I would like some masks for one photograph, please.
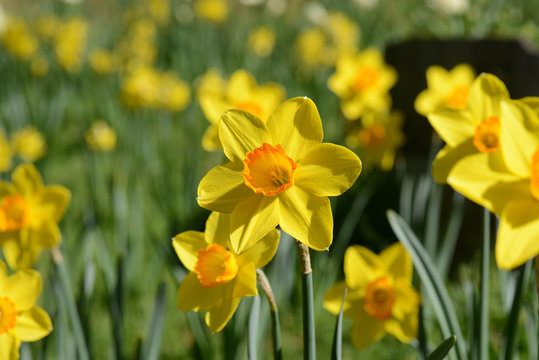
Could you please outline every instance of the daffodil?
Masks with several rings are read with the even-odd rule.
[[[353,344],[356,348],[361,349],[382,338],[387,332],[403,342],[409,343],[416,337],[418,326],[418,312],[421,301],[420,295],[414,290],[411,284],[413,272],[412,260],[401,243],[396,243],[377,255],[366,248],[358,245],[351,246],[346,251],[344,259],[344,266],[345,280],[336,284],[324,295],[324,307],[333,314],[339,314],[345,287],[348,291],[343,307],[343,315],[354,320],[350,335]]]
[[[57,223],[61,220],[70,200],[70,193],[68,189],[58,185],[44,186],[40,175],[33,165],[24,164],[18,166],[12,173],[12,183],[0,181],[0,244],[3,248],[5,258],[10,267],[15,269],[31,267],[42,249],[57,246],[61,240],[61,235]]]
[[[479,152],[497,155],[500,150],[500,140],[499,135],[501,122],[505,121],[501,116],[501,109],[500,104],[502,100],[509,99],[509,94],[504,84],[496,76],[489,74],[481,74],[472,84],[468,98],[466,109],[462,110],[444,109],[434,112],[428,115],[429,122],[445,142],[445,146],[437,155],[432,167],[434,179],[440,183],[450,182],[447,177],[455,163],[465,157]]]
[[[0,128],[0,172],[5,172],[11,170],[12,163],[13,151],[9,143],[3,130]]]
[[[256,269],[265,266],[273,257],[277,249],[279,240],[279,234],[277,230],[273,229],[255,244],[245,249],[240,253],[236,252],[230,244],[229,231],[230,216],[213,212],[207,220],[205,232],[186,231],[173,238],[173,246],[179,258],[183,264],[190,272],[181,283],[178,293],[177,305],[180,310],[187,311],[207,311],[205,318],[208,326],[214,332],[218,332],[226,325],[233,315],[241,299],[247,296],[253,296],[257,294],[256,276]]]
[[[271,54],[273,50],[275,45],[276,37],[275,31],[271,28],[266,26],[262,26],[256,28],[250,33],[247,44],[249,50],[257,56],[261,58],[267,57]]]
[[[315,104],[307,97],[290,99],[281,104],[265,122],[248,112],[241,110],[229,110],[222,115],[219,125],[219,136],[226,156],[230,161],[211,170],[200,182],[197,199],[200,206],[215,211],[231,214],[230,227],[232,247],[239,253],[251,242],[255,242],[279,224],[281,229],[306,245],[316,250],[327,250],[332,241],[333,225],[329,196],[339,196],[352,185],[361,172],[361,161],[353,152],[341,146],[321,142],[323,137],[322,124]]]
[[[44,156],[46,149],[46,144],[44,136],[35,127],[30,125],[11,134],[11,145],[13,150],[24,160],[30,162],[34,162]]]
[[[422,91],[417,97],[414,105],[417,112],[422,115],[425,116],[434,111],[446,108],[457,110],[464,110],[466,105],[471,86],[475,78],[475,73],[472,67],[467,64],[459,64],[449,71],[440,66],[434,65],[429,67],[426,72],[427,84],[428,88]]]
[[[518,101],[505,100],[501,102],[501,120],[499,130],[500,150],[493,154],[480,152],[464,157],[455,164],[449,173],[448,181],[452,187],[474,201],[496,213],[500,219],[495,250],[497,265],[503,269],[513,269],[539,254],[539,243],[537,239],[539,232],[539,123],[538,110],[539,98],[526,98]]]
[[[5,360],[14,360],[19,359],[19,349],[22,342],[32,342],[43,338],[49,334],[52,330],[52,324],[49,316],[42,308],[34,305],[42,289],[42,282],[41,275],[37,272],[33,270],[21,270],[8,277],[6,266],[4,262],[0,261],[0,359]]]
[[[86,132],[85,136],[86,142],[89,148],[93,150],[99,151],[106,152],[110,151],[114,149],[116,145],[117,137],[116,131],[112,128],[103,120],[100,119],[95,121],[90,129]]]
[[[389,93],[389,89],[394,85],[397,79],[397,74],[395,70],[384,62],[382,54],[376,48],[369,48],[356,55],[345,55],[339,58],[336,67],[336,71],[328,80],[328,86],[341,100],[341,109],[345,117],[350,120],[356,120],[368,110],[381,111],[386,111],[390,108],[391,100]]]
[[[210,21],[216,23],[222,23],[227,20],[228,12],[228,6],[226,0],[196,0],[193,6],[194,8],[194,12],[197,18]]]
[[[201,79],[198,91],[198,100],[205,115],[211,125],[206,131],[203,137],[202,146],[208,151],[222,150],[222,146],[218,134],[218,125],[220,117],[226,110],[233,109],[239,109],[247,111],[264,121],[266,121],[271,113],[285,98],[285,90],[281,85],[274,83],[266,83],[258,85],[256,79],[246,70],[241,69],[234,72],[226,82],[215,70],[209,70]]]
[[[54,37],[53,45],[56,58],[60,66],[70,73],[78,73],[82,67],[83,59],[83,54],[86,46],[88,25],[86,20],[79,17],[75,17],[64,21],[60,24],[59,28]]]
[[[397,112],[388,113],[383,112],[367,111],[358,122],[354,122],[351,129],[347,131],[346,138],[346,145],[357,150],[362,160],[364,168],[377,167],[384,171],[390,171],[393,167],[397,150],[402,146],[405,140],[405,136],[402,131],[403,116]],[[355,125],[359,122],[359,126]]]
[[[1,35],[0,39],[5,49],[12,55],[18,59],[23,60],[29,60],[38,52],[39,46],[39,41],[31,30],[29,24],[24,19],[10,15],[8,18],[7,24]]]
[[[96,48],[91,54],[89,59],[92,69],[99,75],[107,75],[112,73],[116,70],[117,64],[117,60],[115,55],[110,51],[106,49],[102,48]]]

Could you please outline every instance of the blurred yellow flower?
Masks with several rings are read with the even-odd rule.
[[[279,241],[279,232],[274,229],[240,253],[234,250],[229,237],[230,215],[212,212],[207,221],[205,232],[187,231],[175,236],[173,240],[173,246],[177,255],[183,264],[190,272],[181,283],[178,293],[177,305],[180,310],[187,311],[207,311],[205,319],[206,323],[213,332],[220,332],[233,315],[241,299],[247,296],[255,296],[257,293],[256,269],[265,266],[273,257],[277,249]]]
[[[261,58],[268,57],[273,51],[275,45],[276,37],[275,31],[273,29],[266,26],[260,26],[255,29],[251,32],[249,36],[247,45],[249,50],[257,56]]]
[[[539,255],[539,243],[536,238],[539,233],[539,123],[538,110],[539,98],[525,98],[518,101],[506,99],[497,105],[500,118],[499,137],[501,141],[499,152],[476,152],[458,160],[449,173],[448,181],[453,188],[472,200],[496,213],[500,219],[497,236],[495,253],[498,266],[503,269],[512,269]],[[480,105],[488,108],[493,105],[485,101]]]
[[[28,126],[11,134],[11,145],[13,150],[25,161],[30,162],[34,162],[40,158],[43,157],[46,151],[46,144],[44,136],[33,126]]]
[[[279,224],[282,230],[306,245],[316,250],[327,250],[332,242],[333,220],[328,196],[338,196],[352,186],[361,171],[361,161],[353,152],[341,146],[321,142],[323,137],[322,124],[315,104],[306,97],[287,100],[276,108],[266,122],[244,110],[228,110],[222,115],[219,125],[219,135],[226,157],[231,161],[209,171],[199,184],[197,200],[200,206],[215,211],[231,214],[231,247],[240,253],[248,246],[244,241],[257,241]]]
[[[115,52],[118,58],[122,71],[129,72],[133,72],[142,67],[150,67],[155,61],[157,55],[156,42],[157,29],[154,22],[146,18],[138,18],[129,24],[126,35],[120,41],[116,48]]]
[[[469,155],[480,152],[489,153],[499,157],[500,143],[500,128],[502,121],[500,104],[502,100],[509,99],[509,94],[504,84],[496,76],[489,74],[481,74],[473,83],[470,90],[465,110],[455,110],[447,108],[430,113],[428,117],[430,123],[447,145],[437,154],[433,163],[432,172],[435,180],[440,183],[448,182],[452,187],[454,181],[460,181],[453,176],[450,182],[447,176],[457,161]],[[476,201],[475,197],[471,197],[472,201]]]
[[[156,98],[157,102],[156,106],[171,111],[181,111],[187,107],[191,99],[191,93],[189,85],[181,80],[172,72],[165,72],[167,73],[160,74],[158,84],[158,93]]]
[[[33,59],[30,65],[31,74],[37,77],[42,77],[46,75],[48,73],[49,69],[49,64],[46,58],[42,57],[38,57],[34,59]]]
[[[10,170],[12,166],[13,151],[11,147],[4,131],[0,128],[0,172],[5,172]]]
[[[110,51],[106,49],[102,48],[97,48],[93,50],[90,56],[89,61],[92,68],[98,75],[107,75],[112,73],[116,70],[117,64],[116,56]]]
[[[226,0],[196,0],[194,4],[194,11],[197,18],[210,21],[216,23],[223,23],[227,19],[228,13],[228,6]]]
[[[38,40],[32,32],[28,24],[24,19],[9,15],[8,22],[6,27],[1,35],[1,40],[4,47],[9,53],[18,59],[23,60],[28,60],[35,56],[39,48],[39,44]]]
[[[19,349],[22,342],[30,342],[39,340],[47,336],[53,329],[50,318],[46,312],[42,308],[35,305],[36,301],[42,290],[42,281],[41,276],[37,271],[31,270],[27,270],[19,271],[9,276],[5,263],[0,260],[0,359],[7,360],[15,360],[19,359]]]
[[[54,38],[54,49],[58,63],[69,73],[75,73],[79,72],[82,66],[84,52],[86,45],[88,23],[82,18],[71,18],[62,22]]]
[[[170,0],[146,0],[146,6],[151,17],[153,19],[160,25],[165,25],[169,22],[170,16]]]
[[[259,86],[255,78],[248,72],[242,69],[235,71],[230,77],[228,82],[221,78],[218,72],[212,69],[206,72],[200,81],[197,94],[200,105],[206,117],[212,123],[206,131],[203,138],[202,144],[205,150],[210,151],[215,151],[223,149],[219,139],[218,130],[219,119],[226,110],[233,109],[239,109],[247,111],[261,119],[265,122],[271,113],[285,98],[285,90],[281,85],[274,83],[264,83]]]
[[[302,31],[298,36],[295,43],[295,49],[298,57],[301,64],[310,68],[326,64],[325,48],[326,44],[326,38],[324,33],[319,27]]]
[[[390,171],[393,167],[397,150],[402,146],[405,141],[405,136],[402,131],[403,117],[401,113],[395,112],[390,113],[382,112],[368,111],[358,121],[358,125],[354,122],[351,129],[346,133],[346,145],[353,149],[357,149],[363,163],[365,169],[373,167],[377,167],[384,171]]]
[[[470,88],[475,78],[475,73],[472,67],[467,64],[459,64],[449,71],[439,66],[435,65],[429,67],[426,72],[427,84],[428,88],[424,90],[417,96],[414,106],[416,111],[421,115],[426,116],[431,112],[445,108],[449,108],[457,110],[464,110],[465,108]]]
[[[341,100],[341,109],[345,117],[350,120],[357,120],[366,110],[383,111],[387,111],[391,105],[391,99],[389,93],[389,89],[394,85],[397,80],[397,74],[395,70],[384,62],[382,55],[376,48],[369,48],[358,54],[353,56],[345,55],[338,60],[335,73],[328,80],[328,86]]]
[[[54,15],[49,14],[47,15],[43,15],[36,18],[34,22],[34,26],[38,35],[44,40],[50,42],[54,39],[60,27],[61,23],[60,19]]]
[[[344,261],[345,280],[336,284],[326,292],[324,299],[324,307],[333,314],[339,314],[344,290],[348,287],[348,293],[344,302],[343,315],[354,320],[350,335],[353,345],[360,350],[379,340],[387,333],[391,334],[402,342],[409,343],[417,336],[418,322],[418,314],[421,298],[411,285],[413,272],[412,260],[401,243],[396,243],[385,249],[380,255],[376,255],[366,248],[358,245],[350,246],[346,251]]]
[[[86,131],[85,137],[87,145],[90,149],[98,151],[107,152],[111,151],[115,148],[117,140],[117,136],[116,131],[112,128],[103,120],[100,119],[95,121],[90,129]]]
[[[44,186],[40,175],[33,165],[29,164],[18,165],[12,174],[12,183],[0,181],[0,244],[3,248],[4,256],[10,267],[16,269],[30,268],[43,248],[51,248],[57,246],[61,240],[61,235],[57,224],[61,219],[69,203],[71,195],[68,189],[58,185]]]

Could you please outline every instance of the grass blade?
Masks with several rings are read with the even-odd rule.
[[[151,317],[147,335],[144,340],[141,347],[141,360],[155,360],[159,358],[159,353],[162,337],[166,305],[166,284],[161,283],[158,290],[155,303],[154,309]]]
[[[483,212],[483,236],[482,243],[481,266],[481,281],[480,296],[479,319],[480,323],[479,334],[479,359],[486,360],[489,358],[489,285],[490,249],[490,211],[484,207]]]
[[[342,302],[339,314],[338,313],[337,321],[335,329],[332,350],[332,360],[342,360],[342,330],[343,312],[345,300],[348,290],[346,287],[343,295]]]
[[[427,360],[442,360],[448,353],[455,344],[456,342],[456,337],[457,336],[453,335],[452,336],[448,338],[441,344],[428,356]]]
[[[248,360],[257,360],[257,336],[259,323],[261,302],[259,296],[255,294],[253,301],[250,313],[248,325]]]

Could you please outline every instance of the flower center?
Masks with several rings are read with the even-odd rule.
[[[538,146],[532,157],[531,172],[531,190],[532,194],[535,198],[539,200],[539,146]]]
[[[458,110],[462,110],[465,109],[466,104],[469,92],[469,86],[456,86],[447,98],[446,103],[448,107]]]
[[[197,253],[197,260],[194,269],[200,282],[203,287],[213,287],[216,285],[227,283],[236,277],[238,270],[238,264],[235,255],[223,247],[217,244],[211,244],[205,249],[199,250]]]
[[[354,90],[358,92],[363,92],[368,90],[374,86],[378,82],[379,76],[379,72],[376,68],[367,66],[360,68],[357,74],[353,86]]]
[[[380,124],[375,124],[370,127],[361,129],[358,134],[359,140],[361,146],[370,147],[376,147],[382,143],[384,139],[386,134],[386,130],[384,126]]]
[[[7,297],[0,297],[0,335],[7,332],[15,326],[17,316],[17,312],[15,308],[15,304]]]
[[[242,173],[244,177],[246,186],[250,187],[256,193],[261,193],[266,196],[270,196],[278,194],[284,191],[293,185],[293,173],[297,166],[292,159],[286,155],[281,145],[272,146],[266,142],[260,147],[251,152],[246,153],[244,161],[244,168]]]
[[[258,103],[254,101],[244,101],[236,104],[236,108],[242,110],[244,110],[256,116],[262,120],[263,110],[262,106]]]
[[[475,131],[473,142],[476,148],[481,152],[494,152],[500,150],[499,136],[500,130],[500,123],[497,117],[492,116],[481,122]]]
[[[368,286],[366,292],[364,308],[369,314],[381,320],[386,320],[391,317],[393,305],[395,301],[395,295],[393,289],[389,283],[387,277],[382,277],[372,282]]]
[[[9,196],[5,196],[0,203],[0,231],[14,231],[19,230],[27,225],[29,221],[28,209],[28,205],[22,196],[18,195],[13,195]]]

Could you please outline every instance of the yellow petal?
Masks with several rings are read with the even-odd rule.
[[[235,163],[229,163],[215,167],[206,174],[201,181],[198,188],[198,195],[197,200],[199,205],[210,210],[226,213],[231,213],[236,205],[243,200],[247,198],[255,195],[252,190],[245,185],[242,173],[243,167],[242,163],[237,162]]]
[[[512,172],[525,178],[530,177],[530,172],[532,155],[539,145],[539,119],[533,110],[522,102],[518,101],[504,101],[502,104],[502,118],[500,132],[501,149],[506,164]]]
[[[312,194],[316,196],[337,196],[341,194],[351,187],[361,172],[362,165],[360,160],[356,154],[344,147],[327,143],[313,146],[305,155],[303,159],[299,162],[294,174],[294,184]]]
[[[43,184],[41,176],[37,170],[33,165],[29,164],[22,164],[17,167],[14,171],[12,175],[12,179],[15,186],[20,193],[25,197],[35,193],[40,190],[43,186]]]
[[[350,334],[353,346],[358,349],[362,349],[384,337],[385,333],[384,326],[384,322],[368,314],[362,307],[362,301],[361,306],[355,313],[354,322]]]
[[[393,318],[388,319],[385,323],[384,326],[386,332],[394,336],[402,342],[409,343],[417,337],[418,321],[418,316],[417,312],[413,313],[407,314],[406,315],[403,320],[400,321]]]
[[[14,241],[10,239],[4,243],[3,248],[4,256],[6,261],[10,268],[15,269],[27,269],[32,267],[36,261],[38,256],[43,248],[34,244],[25,244],[25,246],[21,246],[21,241]]]
[[[7,272],[7,267],[5,263],[1,260],[0,261],[0,287],[1,287],[8,275]]]
[[[518,99],[518,101],[522,102],[528,106],[537,114],[539,114],[539,97],[533,96],[529,96],[531,97],[526,97]]]
[[[45,218],[53,220],[57,222],[61,220],[71,199],[71,192],[63,186],[54,185],[44,187],[42,191],[40,191],[36,198],[37,206],[39,206],[39,215],[41,218]]]
[[[34,246],[38,246],[41,248],[51,248],[57,246],[61,241],[61,233],[58,226],[56,222],[50,220],[48,221],[43,221],[39,223],[34,225],[28,229],[29,245]]]
[[[527,201],[515,201],[508,204],[501,213],[500,221],[495,250],[496,259],[498,266],[502,269],[512,269],[521,265],[539,254],[539,242],[537,239],[539,232],[539,202],[535,199],[531,199]]]
[[[346,282],[349,288],[352,289],[363,288],[376,279],[383,268],[383,264],[378,256],[365,247],[357,245],[353,245],[348,247],[345,253],[344,260],[344,270]]]
[[[245,249],[239,256],[238,260],[239,264],[253,263],[256,269],[261,268],[265,266],[274,256],[277,250],[280,238],[280,233],[277,229],[272,230],[272,231],[250,247]]]
[[[413,267],[412,260],[409,254],[405,248],[402,244],[397,242],[388,247],[381,252],[379,256],[382,262],[386,267],[388,274],[392,275],[394,279],[401,279],[405,281],[410,283],[412,281],[413,271]]]
[[[219,124],[219,135],[226,157],[232,161],[244,161],[246,152],[250,152],[259,147],[264,143],[272,144],[272,137],[268,129],[262,120],[246,111],[233,109],[225,112],[221,117]]]
[[[477,150],[473,144],[473,138],[463,142],[454,148],[446,145],[443,149],[439,151],[432,165],[432,172],[434,180],[439,183],[447,183],[447,178],[450,172],[456,163],[463,158],[469,155],[477,153]]]
[[[234,286],[233,293],[230,295],[236,298],[242,298],[248,296],[254,296],[258,294],[257,289],[257,282],[256,271],[255,267],[253,263],[248,263],[240,268],[236,277],[234,280]]]
[[[221,96],[211,92],[204,92],[199,95],[199,102],[203,112],[206,118],[213,126],[217,126],[219,122],[220,117],[225,111],[233,108],[233,105],[223,99]]]
[[[324,308],[333,314],[337,315],[340,311],[343,299],[344,292],[347,286],[344,280],[334,285],[325,293],[323,303]],[[345,301],[343,311],[346,311],[350,306],[350,302]]]
[[[35,306],[18,314],[14,330],[17,335],[22,341],[27,342],[36,341],[41,339],[48,335],[53,329],[49,315],[40,307]]]
[[[296,162],[300,161],[309,149],[322,142],[323,134],[322,123],[317,108],[311,99],[304,97],[298,97],[286,101],[278,106],[270,116],[267,121],[267,126],[271,133],[273,138],[273,145],[281,144],[286,154]]]
[[[203,136],[202,141],[202,145],[205,151],[218,151],[222,150],[222,146],[219,138],[218,131],[218,127],[215,125],[210,125],[206,130]]]
[[[243,69],[239,69],[232,74],[229,79],[227,86],[226,94],[227,98],[232,99],[237,102],[244,100],[245,96],[250,95],[257,86],[256,79],[250,73]]]
[[[230,239],[232,248],[236,253],[240,254],[246,249],[252,246],[264,236],[274,229],[279,224],[279,202],[277,196],[264,196],[259,193],[239,203],[231,214],[230,223]]]
[[[216,212],[212,212],[208,218],[206,224],[204,234],[207,244],[217,243],[218,244],[225,248],[231,248],[230,239],[230,214],[225,214]]]
[[[333,233],[333,220],[331,211],[330,200],[326,197],[317,197],[309,194],[298,187],[293,186],[279,195],[280,210],[280,218],[279,223],[282,230],[314,250],[327,250],[331,244]]]
[[[197,259],[197,253],[198,251],[207,247],[208,243],[205,238],[204,233],[196,231],[187,231],[176,235],[173,239],[172,244],[175,251],[180,260],[185,267],[190,271],[194,271],[194,267],[196,263]]]
[[[190,272],[183,280],[178,291],[177,306],[181,311],[200,311],[207,310],[215,306],[222,300],[222,297],[226,295],[226,290],[231,291],[230,283],[219,285],[212,287],[203,287],[197,277],[197,273]]]
[[[475,125],[484,120],[492,116],[498,117],[500,114],[500,102],[505,99],[509,99],[509,94],[504,84],[495,76],[491,74],[481,73],[477,78],[472,85],[468,97],[467,106],[476,122]]]
[[[449,109],[442,109],[429,114],[428,119],[431,125],[445,142],[451,147],[455,147],[467,140],[473,137],[477,124],[468,111],[460,111]]]
[[[398,320],[403,320],[407,314],[415,312],[417,314],[421,300],[420,296],[411,285],[410,280],[405,280],[401,278],[394,282],[393,288],[395,292],[395,302],[393,306],[392,312],[394,317]]]
[[[424,116],[428,115],[436,109],[440,101],[439,97],[434,94],[428,90],[424,90],[419,93],[414,102],[414,108],[416,112]]]
[[[15,194],[17,193],[17,191],[14,185],[11,183],[4,181],[0,181],[0,199],[8,195]]]
[[[232,317],[241,299],[239,298],[225,297],[218,305],[214,307],[206,313],[205,321],[211,331],[216,332],[220,332]]]
[[[21,344],[21,340],[10,333],[2,333],[0,336],[0,359],[4,360],[19,360],[19,349]]]
[[[3,283],[0,286],[0,297],[5,296],[9,297],[11,301],[15,303],[15,308],[18,312],[25,311],[33,307],[42,289],[42,282],[41,275],[36,271],[28,269],[18,271],[14,274],[4,279]]]

